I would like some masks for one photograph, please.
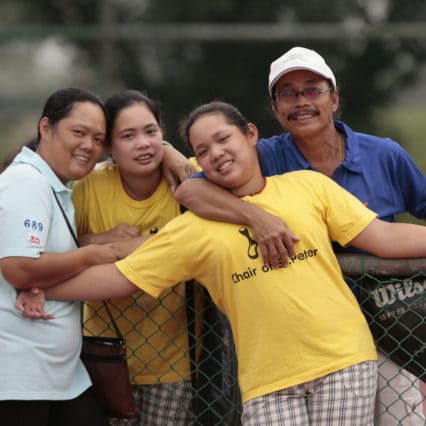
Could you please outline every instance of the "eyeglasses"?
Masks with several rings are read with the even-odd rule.
[[[280,100],[287,102],[294,101],[301,94],[305,99],[310,100],[314,100],[318,98],[321,93],[328,92],[334,92],[334,89],[321,89],[317,87],[309,87],[302,90],[286,89],[274,93],[275,99]]]

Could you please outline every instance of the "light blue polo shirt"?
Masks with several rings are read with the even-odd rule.
[[[54,315],[56,319],[43,321],[24,318],[15,308],[16,290],[0,275],[0,400],[66,400],[75,398],[83,392],[91,385],[89,377],[80,359],[81,343],[81,332],[80,303],[47,301],[45,307],[46,311]],[[0,257],[19,256],[37,258],[44,252],[63,252],[77,248],[52,192],[53,188],[62,204],[71,223],[74,223],[74,210],[71,199],[71,190],[62,183],[48,165],[39,155],[27,148],[23,148],[13,162],[0,176]]]

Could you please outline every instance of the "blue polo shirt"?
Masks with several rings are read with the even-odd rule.
[[[331,178],[359,199],[370,209],[377,213],[379,218],[383,220],[393,222],[396,214],[408,212],[414,216],[421,219],[426,218],[426,178],[413,161],[407,152],[396,142],[390,139],[355,132],[342,122],[335,121],[335,127],[344,133],[346,147],[345,160],[335,171]],[[285,133],[266,139],[260,139],[257,145],[262,171],[264,175],[268,176],[301,169],[316,170],[303,156],[289,133]]]

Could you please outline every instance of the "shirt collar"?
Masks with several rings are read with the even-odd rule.
[[[46,161],[38,154],[32,150],[27,147],[23,147],[19,154],[16,156],[11,165],[22,164],[26,164],[30,165],[39,171],[43,175],[45,176],[52,187],[56,193],[63,192],[71,192],[71,183],[64,185]]]
[[[335,121],[335,128],[343,132],[345,137],[345,158],[342,164],[342,166],[351,171],[357,173],[361,173],[362,169],[359,152],[359,144],[358,139],[355,133],[351,128],[344,123],[340,121]]]
[[[362,169],[360,161],[359,150],[359,143],[356,135],[351,128],[341,121],[336,121],[334,122],[336,129],[344,133],[345,139],[345,158],[342,164],[343,167],[355,173],[361,173]],[[289,134],[291,142],[289,149],[293,151],[294,158],[296,159],[296,163],[300,169],[309,169],[313,170],[312,164],[307,161],[301,153],[290,134]]]

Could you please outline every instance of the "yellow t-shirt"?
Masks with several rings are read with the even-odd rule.
[[[267,266],[263,266],[258,246],[250,230],[242,226],[204,220],[188,212],[172,221],[157,235],[126,258],[116,263],[120,271],[138,287],[156,297],[172,285],[175,279],[185,280],[193,277],[207,288],[218,307],[228,316],[233,331],[238,358],[240,387],[244,401],[317,378],[363,361],[376,359],[375,346],[366,321],[352,292],[344,280],[330,241],[335,240],[344,246],[363,230],[376,216],[354,197],[327,177],[313,171],[298,171],[268,178],[266,187],[261,193],[243,198],[282,218],[300,239],[296,246],[296,256],[288,267],[273,270]]]
[[[146,384],[176,382],[189,379],[190,375],[188,356],[188,337],[186,331],[185,288],[182,282],[166,292],[157,300],[148,295],[136,294],[132,297],[111,300],[110,306],[114,317],[118,316],[117,324],[127,341],[130,374],[136,384]],[[73,201],[75,206],[78,234],[106,232],[122,222],[141,227],[141,235],[155,233],[173,218],[180,214],[180,208],[164,179],[154,194],[146,200],[137,201],[129,197],[123,188],[117,167],[113,165],[103,169],[93,171],[90,175],[73,185]],[[85,334],[111,336],[115,335],[106,312],[101,302],[85,304],[84,315],[84,324]]]

